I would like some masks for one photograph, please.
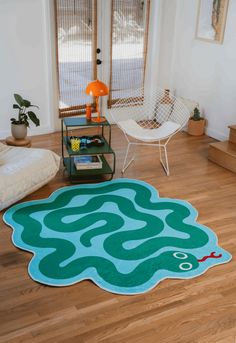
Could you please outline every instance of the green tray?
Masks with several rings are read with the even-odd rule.
[[[69,142],[69,137],[68,139],[65,135],[63,138],[63,139],[69,155],[90,155],[97,154],[110,153],[114,153],[114,152],[110,146],[105,138],[100,136],[103,141],[104,141],[104,145],[102,146],[93,146],[83,149],[78,150],[80,151],[74,152],[71,148],[71,146]]]
[[[85,127],[89,126],[87,127],[107,126],[110,126],[109,122],[106,120],[107,121],[97,123],[97,122],[88,121],[85,117],[75,118],[72,117],[71,119],[70,117],[68,118],[63,119],[64,123],[65,126],[70,127],[76,126],[83,127],[83,126]]]

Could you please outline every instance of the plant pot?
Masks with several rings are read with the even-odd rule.
[[[16,139],[21,140],[19,139],[24,139],[27,135],[27,128],[25,124],[11,124],[11,130],[12,136]]]
[[[197,121],[190,119],[188,123],[188,133],[191,135],[196,136],[200,136],[204,134],[205,127],[205,123],[206,123],[205,119],[202,119]]]

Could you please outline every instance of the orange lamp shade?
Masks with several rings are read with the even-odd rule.
[[[87,95],[93,96],[96,97],[108,95],[109,91],[108,87],[102,82],[98,80],[97,80],[90,82],[87,86],[85,91]]]

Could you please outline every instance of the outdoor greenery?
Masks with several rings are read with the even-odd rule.
[[[14,99],[15,97],[16,104],[13,104],[13,109],[17,109],[19,110],[17,118],[11,118],[12,125],[13,124],[17,124],[17,125],[21,124],[25,124],[28,128],[29,126],[29,121],[31,121],[37,126],[41,125],[40,124],[40,121],[36,115],[33,111],[29,111],[28,109],[34,107],[39,108],[38,106],[34,105],[32,105],[30,101],[27,100],[22,98],[19,94],[14,94]]]

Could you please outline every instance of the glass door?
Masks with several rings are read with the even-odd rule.
[[[59,113],[60,117],[75,115],[84,113],[85,107],[87,102],[91,102],[90,98],[85,95],[85,86],[91,81],[97,78],[96,56],[97,42],[97,0],[55,0],[55,9],[57,41],[57,58],[59,99]]]
[[[109,86],[110,90],[108,102],[108,107],[111,107],[119,98],[127,98],[132,90],[144,87],[146,59],[147,54],[148,32],[149,20],[150,0],[112,0],[111,15],[111,34],[110,43],[111,47],[110,78]]]
[[[57,59],[60,103],[59,110],[61,117],[82,114],[84,113],[86,103],[91,102],[91,98],[85,95],[86,85],[91,81],[98,78],[109,86],[110,92],[108,97],[100,98],[102,112],[105,114],[107,108],[111,108],[117,99],[128,97],[132,90],[144,86],[147,50],[150,0],[55,0],[57,36]]]

